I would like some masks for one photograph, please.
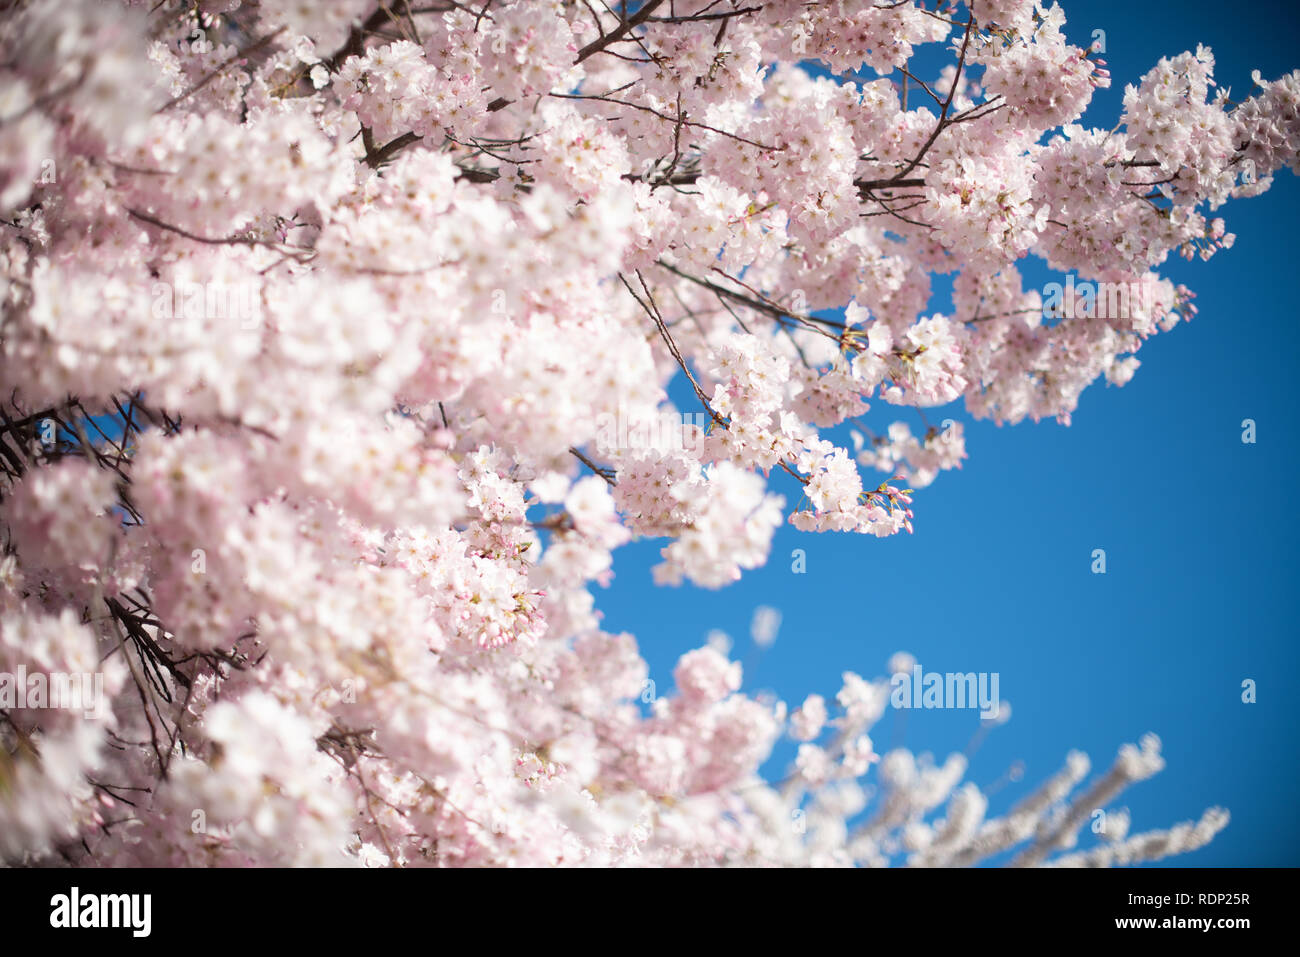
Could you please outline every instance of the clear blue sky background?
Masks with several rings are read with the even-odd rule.
[[[1211,804],[1228,807],[1233,821],[1211,846],[1171,863],[1202,865],[1300,865],[1300,818],[1295,814],[1298,695],[1296,646],[1297,422],[1294,226],[1300,215],[1300,184],[1284,170],[1269,193],[1222,209],[1237,245],[1206,263],[1170,259],[1161,271],[1197,291],[1198,317],[1148,341],[1135,379],[1121,390],[1099,382],[1084,392],[1072,427],[1049,422],[1002,428],[969,420],[959,404],[926,413],[933,423],[950,416],[966,423],[968,461],[916,495],[916,533],[888,539],[779,531],[768,565],[723,591],[655,588],[649,574],[663,542],[639,542],[618,553],[615,583],[596,596],[608,630],[636,633],[660,689],[669,688],[675,659],[718,627],[736,639],[735,656],[747,662],[745,689],[770,689],[794,706],[812,691],[833,697],[845,669],[876,678],[897,650],[911,651],[928,671],[997,672],[1013,719],[993,732],[974,755],[968,779],[988,789],[1021,759],[1026,777],[996,791],[990,811],[998,814],[1059,768],[1071,747],[1090,754],[1096,774],[1109,766],[1119,745],[1152,730],[1162,738],[1168,768],[1120,798],[1133,814],[1133,833],[1197,818]],[[1271,80],[1300,65],[1294,5],[1284,1],[1229,5],[1201,0],[1069,0],[1066,35],[1081,46],[1103,28],[1114,85],[1096,96],[1083,123],[1108,129],[1119,119],[1124,83],[1134,82],[1161,57],[1208,44],[1217,57],[1216,79],[1239,99],[1250,95],[1252,68]],[[979,725],[975,712],[952,710],[888,713],[874,736],[878,751],[900,744],[941,757],[964,748]],[[751,612],[760,603],[779,607],[785,618],[777,644],[757,658],[747,636]],[[897,416],[920,428],[917,413],[875,402],[865,421],[877,431]],[[787,743],[765,770],[780,775],[793,753]],[[1094,548],[1107,550],[1107,574],[1090,573]],[[1242,704],[1241,682],[1257,681],[1258,703]],[[1257,444],[1241,443],[1244,418],[1257,421]],[[792,574],[790,554],[805,549],[808,573]],[[946,284],[938,283],[931,310],[947,309]],[[1046,269],[1029,268],[1027,282],[1048,282]]]

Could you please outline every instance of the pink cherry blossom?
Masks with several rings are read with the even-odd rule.
[[[1158,273],[1170,254],[1205,259],[1232,247],[1230,200],[1263,194],[1280,168],[1300,169],[1300,72],[1256,84],[1239,103],[1220,91],[1208,48],[1166,57],[1124,89],[1122,113],[1092,129],[1079,121],[1110,75],[1058,5],[1012,0],[966,4],[806,2],[643,2],[624,22],[610,5],[534,0],[416,6],[345,0],[144,4],[119,0],[31,0],[0,15],[0,297],[0,528],[0,695],[12,674],[99,673],[103,713],[0,704],[0,861],[123,865],[966,865],[1018,848],[1020,863],[1130,864],[1200,847],[1227,823],[1220,808],[1189,824],[1075,849],[1087,759],[1079,754],[1004,816],[992,818],[961,754],[939,759],[872,744],[890,683],[853,674],[797,706],[747,691],[743,669],[713,643],[682,656],[670,680],[652,675],[633,635],[605,631],[598,594],[623,567],[613,556],[637,538],[656,540],[655,582],[723,588],[766,564],[779,526],[890,538],[926,520],[924,489],[977,453],[960,423],[921,412],[960,401],[973,419],[1071,421],[1084,388],[1139,375],[1138,348],[1195,315],[1194,293]],[[1133,291],[1116,315],[1052,315],[1017,267],[1028,256],[1082,281]],[[1121,750],[1103,799],[1162,768],[1158,739]],[[759,775],[784,734],[799,743],[783,780]],[[913,53],[926,46],[948,57],[938,76],[912,77]],[[935,312],[930,277],[952,275],[953,309]],[[671,441],[642,440],[667,416]]]

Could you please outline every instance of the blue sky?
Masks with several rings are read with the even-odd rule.
[[[997,790],[989,812],[999,813],[1060,767],[1071,747],[1089,753],[1096,773],[1108,768],[1118,746],[1151,731],[1161,736],[1168,768],[1118,801],[1132,811],[1134,833],[1196,818],[1211,804],[1228,807],[1233,821],[1209,847],[1169,862],[1178,865],[1294,866],[1300,863],[1300,822],[1295,814],[1298,689],[1296,648],[1297,512],[1293,498],[1300,400],[1292,383],[1299,341],[1294,327],[1292,227],[1300,216],[1300,184],[1284,170],[1264,197],[1234,202],[1220,211],[1238,241],[1206,263],[1170,259],[1161,272],[1197,291],[1198,317],[1148,341],[1135,379],[1122,389],[1099,382],[1086,390],[1070,428],[1048,422],[1001,428],[969,419],[959,404],[926,413],[933,423],[949,416],[965,422],[969,460],[915,496],[916,533],[885,539],[779,530],[768,565],[723,591],[655,588],[649,574],[663,542],[639,542],[617,553],[615,582],[596,596],[608,630],[636,633],[659,689],[668,688],[675,659],[719,628],[733,636],[748,690],[770,689],[794,705],[810,692],[833,696],[845,669],[876,678],[893,652],[907,649],[930,671],[997,672],[1013,718],[990,734],[973,757],[968,779],[988,789],[1023,759],[1025,779]],[[1244,99],[1256,67],[1270,80],[1299,66],[1291,3],[1252,2],[1249,16],[1225,16],[1226,5],[1195,0],[1069,0],[1066,35],[1083,46],[1102,28],[1114,86],[1096,96],[1083,123],[1109,129],[1118,119],[1124,83],[1135,82],[1160,58],[1207,43],[1217,56],[1216,79]],[[975,711],[942,710],[887,714],[874,736],[878,752],[899,744],[940,756],[964,748],[979,725]],[[747,635],[752,610],[762,603],[780,608],[785,618],[776,645],[756,657]],[[875,402],[864,420],[877,432],[896,416],[919,426],[917,414]],[[783,745],[766,770],[779,775],[793,751]],[[1106,549],[1107,574],[1090,572],[1095,548]],[[1257,422],[1257,443],[1243,445],[1241,422]],[[790,555],[805,550],[807,574],[792,574]],[[1257,703],[1241,703],[1241,683],[1256,681]],[[1047,270],[1029,268],[1026,283],[1048,282]],[[937,295],[930,311],[948,307]]]

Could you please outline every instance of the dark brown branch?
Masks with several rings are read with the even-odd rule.
[[[632,30],[648,20],[655,10],[663,4],[663,0],[647,0],[641,8],[612,31],[584,46],[578,54],[574,64],[581,63],[591,56],[603,50],[611,44],[621,39]]]
[[[576,448],[572,447],[568,450],[594,473],[602,478],[606,483],[612,487],[617,484],[610,470],[597,465],[580,451]]]

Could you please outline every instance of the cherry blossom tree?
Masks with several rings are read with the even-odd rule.
[[[1192,293],[1157,274],[1169,254],[1207,258],[1233,241],[1216,209],[1268,189],[1274,171],[1300,163],[1300,70],[1230,100],[1207,48],[1161,60],[1125,91],[1123,113],[1098,130],[1076,124],[1108,73],[1095,50],[1071,44],[1063,10],[1026,0],[867,2],[787,0],[387,0],[35,0],[5,3],[0,28],[0,531],[0,860],[117,865],[971,864],[981,861],[1099,865],[1157,859],[1210,841],[1227,814],[1129,837],[1125,817],[1093,848],[1075,843],[1091,812],[1163,765],[1150,735],[1092,780],[1083,754],[998,818],[956,754],[939,765],[901,749],[877,756],[869,733],[889,705],[889,682],[846,673],[839,694],[788,705],[741,692],[741,667],[710,646],[681,657],[672,694],[653,695],[633,636],[603,632],[594,599],[619,547],[638,537],[664,540],[657,581],[721,588],[763,564],[778,526],[886,537],[913,529],[913,494],[967,457],[960,423],[915,436],[889,409],[963,403],[974,419],[1069,421],[1084,387],[1130,380],[1143,342],[1193,316]],[[1087,281],[1133,291],[1121,309],[1056,309],[1017,269],[1028,256]],[[796,764],[778,781],[758,773],[782,734],[799,742]],[[68,676],[95,675],[93,700],[67,708]],[[930,308],[932,275],[954,276],[951,311]],[[936,75],[912,70],[925,46],[948,62]],[[664,415],[681,424],[666,442],[646,439]]]

